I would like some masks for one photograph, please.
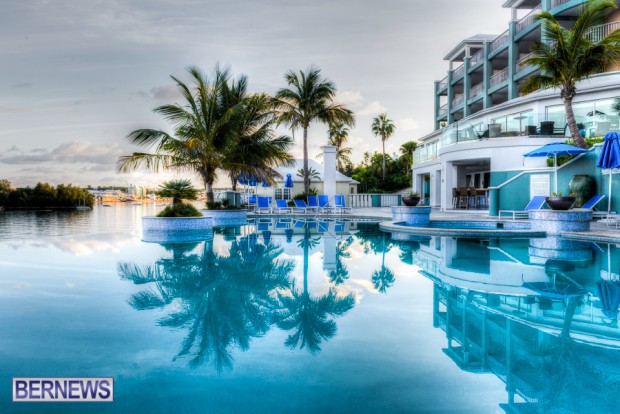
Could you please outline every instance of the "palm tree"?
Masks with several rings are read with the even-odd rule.
[[[319,68],[313,66],[304,71],[295,72],[291,70],[284,75],[288,86],[277,91],[275,98],[275,104],[279,114],[279,122],[290,127],[293,131],[297,128],[302,128],[303,132],[304,180],[304,193],[309,194],[310,182],[308,175],[308,151],[307,140],[308,128],[313,121],[329,124],[339,122],[351,126],[355,124],[354,114],[343,105],[334,102],[336,90],[335,85],[330,81],[321,77],[321,72]]]
[[[373,135],[381,137],[382,143],[383,162],[382,164],[383,174],[382,176],[385,180],[386,172],[385,149],[385,141],[391,137],[395,130],[395,126],[392,120],[388,119],[386,113],[383,113],[373,119],[372,129]]]
[[[213,76],[209,77],[194,67],[187,68],[194,85],[189,86],[172,76],[185,103],[165,105],[155,108],[154,112],[162,115],[173,125],[174,135],[161,130],[149,129],[135,130],[128,135],[128,139],[135,145],[155,149],[153,153],[136,152],[129,156],[120,157],[118,163],[118,171],[125,172],[142,167],[156,172],[160,170],[190,171],[198,174],[203,181],[207,195],[207,201],[214,201],[213,187],[218,171],[242,171],[252,175],[258,180],[273,183],[278,174],[270,167],[281,159],[281,151],[286,150],[292,143],[267,131],[261,131],[259,127],[272,124],[262,119],[256,125],[247,119],[255,119],[247,113],[254,108],[251,96],[247,94],[247,79],[244,75],[232,82],[229,71],[216,66]],[[257,142],[272,144],[278,151],[276,157],[263,159],[259,165],[251,165],[257,161],[256,157],[246,159],[229,155],[238,147],[243,139],[253,135],[256,127],[260,138]]]
[[[190,200],[196,200],[198,197],[198,191],[191,186],[191,181],[187,179],[183,180],[171,180],[163,183],[157,193],[160,197],[171,198],[173,199],[173,205],[177,205],[181,204],[183,199]]]
[[[521,91],[526,94],[542,89],[552,88],[556,87],[560,89],[560,94],[565,106],[567,122],[574,143],[579,147],[587,148],[586,142],[579,132],[572,106],[573,99],[577,92],[575,86],[577,82],[604,71],[612,64],[620,60],[620,29],[614,31],[606,36],[597,37],[593,31],[594,27],[603,23],[610,9],[616,8],[615,2],[611,0],[590,0],[581,11],[572,28],[564,28],[550,12],[543,11],[535,18],[542,21],[543,35],[547,38],[547,42],[535,42],[532,46],[533,56],[526,60],[523,64],[537,66],[540,72],[526,79],[521,86]]]
[[[352,149],[344,146],[348,140],[349,129],[341,122],[337,122],[329,125],[328,134],[328,143],[336,147],[337,170],[341,172],[345,170],[346,166],[352,164],[350,157]]]
[[[305,174],[305,170],[303,168],[298,170],[296,176],[301,177],[307,177],[310,183],[313,179],[314,180],[320,181],[320,174],[317,170],[312,167],[310,167],[307,174]]]
[[[399,157],[399,161],[404,164],[408,175],[412,173],[411,169],[413,164],[413,153],[417,147],[417,142],[413,141],[409,141],[401,145],[400,150],[401,156]]]
[[[385,234],[381,235],[382,241],[382,256],[381,269],[373,272],[371,279],[374,287],[381,293],[386,293],[387,289],[392,286],[395,280],[395,275],[390,269],[385,266],[385,256],[386,250],[386,245]]]

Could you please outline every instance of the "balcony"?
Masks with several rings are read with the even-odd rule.
[[[448,84],[448,80],[447,77],[446,77],[439,81],[438,86],[438,92],[443,90],[447,88]]]
[[[465,68],[463,63],[462,65],[461,65],[453,71],[453,75],[452,79],[454,80],[458,79],[463,76]]]
[[[481,49],[473,55],[471,56],[470,61],[470,66],[474,66],[484,58],[484,49]]]
[[[525,69],[530,66],[525,63],[527,59],[531,58],[534,54],[532,53],[530,53],[525,56],[519,59],[517,62],[516,69],[517,67],[517,72],[519,72]]]
[[[519,33],[534,23],[536,18],[541,11],[542,10],[542,6],[540,4],[539,6],[532,10],[517,23],[516,32]]]
[[[554,8],[567,2],[571,0],[552,0],[551,3],[551,7]]]
[[[464,96],[463,94],[459,94],[454,97],[452,101],[452,108],[456,108],[458,106],[463,104],[464,102]]]
[[[498,49],[507,43],[509,39],[509,36],[508,31],[506,31],[491,42],[490,47],[490,52],[492,52]]]
[[[490,87],[492,88],[504,82],[508,79],[508,68],[506,68],[494,74],[490,79]]]
[[[474,98],[479,96],[480,95],[484,92],[484,82],[480,82],[472,87],[470,90],[470,98]]]
[[[585,37],[592,42],[598,42],[616,30],[620,29],[620,22],[612,22],[596,26],[590,29],[585,33]]]
[[[448,104],[445,104],[441,106],[438,111],[438,116],[440,117],[446,114],[447,114],[448,110]]]

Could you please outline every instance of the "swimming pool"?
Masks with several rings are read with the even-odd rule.
[[[460,239],[448,237],[420,237],[415,240],[394,240],[374,223],[338,220],[314,221],[259,219],[246,226],[217,228],[212,239],[195,243],[163,244],[141,242],[139,218],[150,208],[125,206],[84,212],[0,213],[0,412],[389,412],[511,412],[537,407],[543,412],[612,412],[620,393],[616,380],[620,371],[620,331],[617,325],[619,255],[616,246],[573,242],[574,261],[552,240],[544,246],[533,239]],[[11,378],[17,376],[114,376],[115,384],[114,403],[11,403]]]

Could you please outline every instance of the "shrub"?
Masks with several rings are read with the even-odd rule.
[[[316,189],[312,188],[310,188],[308,194],[307,194],[304,192],[296,194],[293,198],[295,200],[301,200],[299,199],[307,200],[307,196],[310,195],[317,195],[318,193],[318,191]]]
[[[168,206],[157,215],[157,217],[199,217],[203,215],[192,205],[185,203],[179,203]]]

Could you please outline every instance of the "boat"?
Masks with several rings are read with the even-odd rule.
[[[142,203],[140,202],[133,202],[132,205],[142,205]]]
[[[83,205],[78,205],[77,207],[76,205],[76,210],[91,210],[91,207]]]
[[[110,204],[102,204],[102,207],[112,207],[112,205]]]

